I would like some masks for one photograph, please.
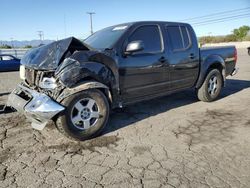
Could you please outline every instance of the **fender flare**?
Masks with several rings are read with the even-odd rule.
[[[112,96],[110,91],[108,87],[105,85],[99,82],[93,81],[84,81],[86,82],[82,82],[76,86],[71,88],[65,88],[57,98],[56,101],[60,103],[66,98],[67,98],[72,95],[88,89],[95,89],[93,88],[100,89],[105,89],[105,91],[109,101],[112,103]]]
[[[208,56],[201,64],[200,73],[198,79],[196,83],[195,88],[200,88],[206,78],[207,75],[210,68],[214,66],[218,66],[218,65],[222,67],[222,70],[223,84],[225,84],[226,78],[226,66],[224,61],[223,58],[218,55],[210,55],[212,56]]]

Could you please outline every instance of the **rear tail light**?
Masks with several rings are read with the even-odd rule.
[[[237,61],[237,49],[235,47],[234,53],[235,65]]]

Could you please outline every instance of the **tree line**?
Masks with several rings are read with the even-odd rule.
[[[199,37],[199,43],[203,44],[210,43],[230,42],[243,41],[250,41],[250,27],[245,25],[233,30],[231,34],[223,36],[205,36]]]
[[[13,47],[9,45],[5,44],[1,45],[0,44],[0,49],[12,49]],[[34,46],[28,45],[27,45],[22,48],[31,48]]]

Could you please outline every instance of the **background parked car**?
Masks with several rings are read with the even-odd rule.
[[[2,54],[1,56],[0,54],[0,71],[18,71],[20,66],[20,59],[17,58],[11,55],[6,54]]]

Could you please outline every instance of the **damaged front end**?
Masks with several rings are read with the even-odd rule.
[[[38,130],[42,130],[50,119],[51,119],[60,112],[64,110],[65,108],[45,94],[37,92],[37,91],[30,89],[22,83],[22,84],[18,85],[16,89],[10,94],[7,104],[7,106],[11,106],[19,112],[23,113],[32,123],[32,127]]]
[[[39,130],[42,130],[50,119],[54,118],[58,114],[64,111],[65,107],[60,104],[64,98],[82,90],[90,88],[103,88],[107,93],[107,97],[112,98],[108,88],[112,85],[112,92],[116,94],[118,79],[118,75],[116,63],[111,57],[103,53],[95,51],[80,41],[72,37],[36,48],[28,52],[21,60],[20,76],[23,81],[10,95],[7,104],[9,106],[24,114],[32,123],[32,127]]]

